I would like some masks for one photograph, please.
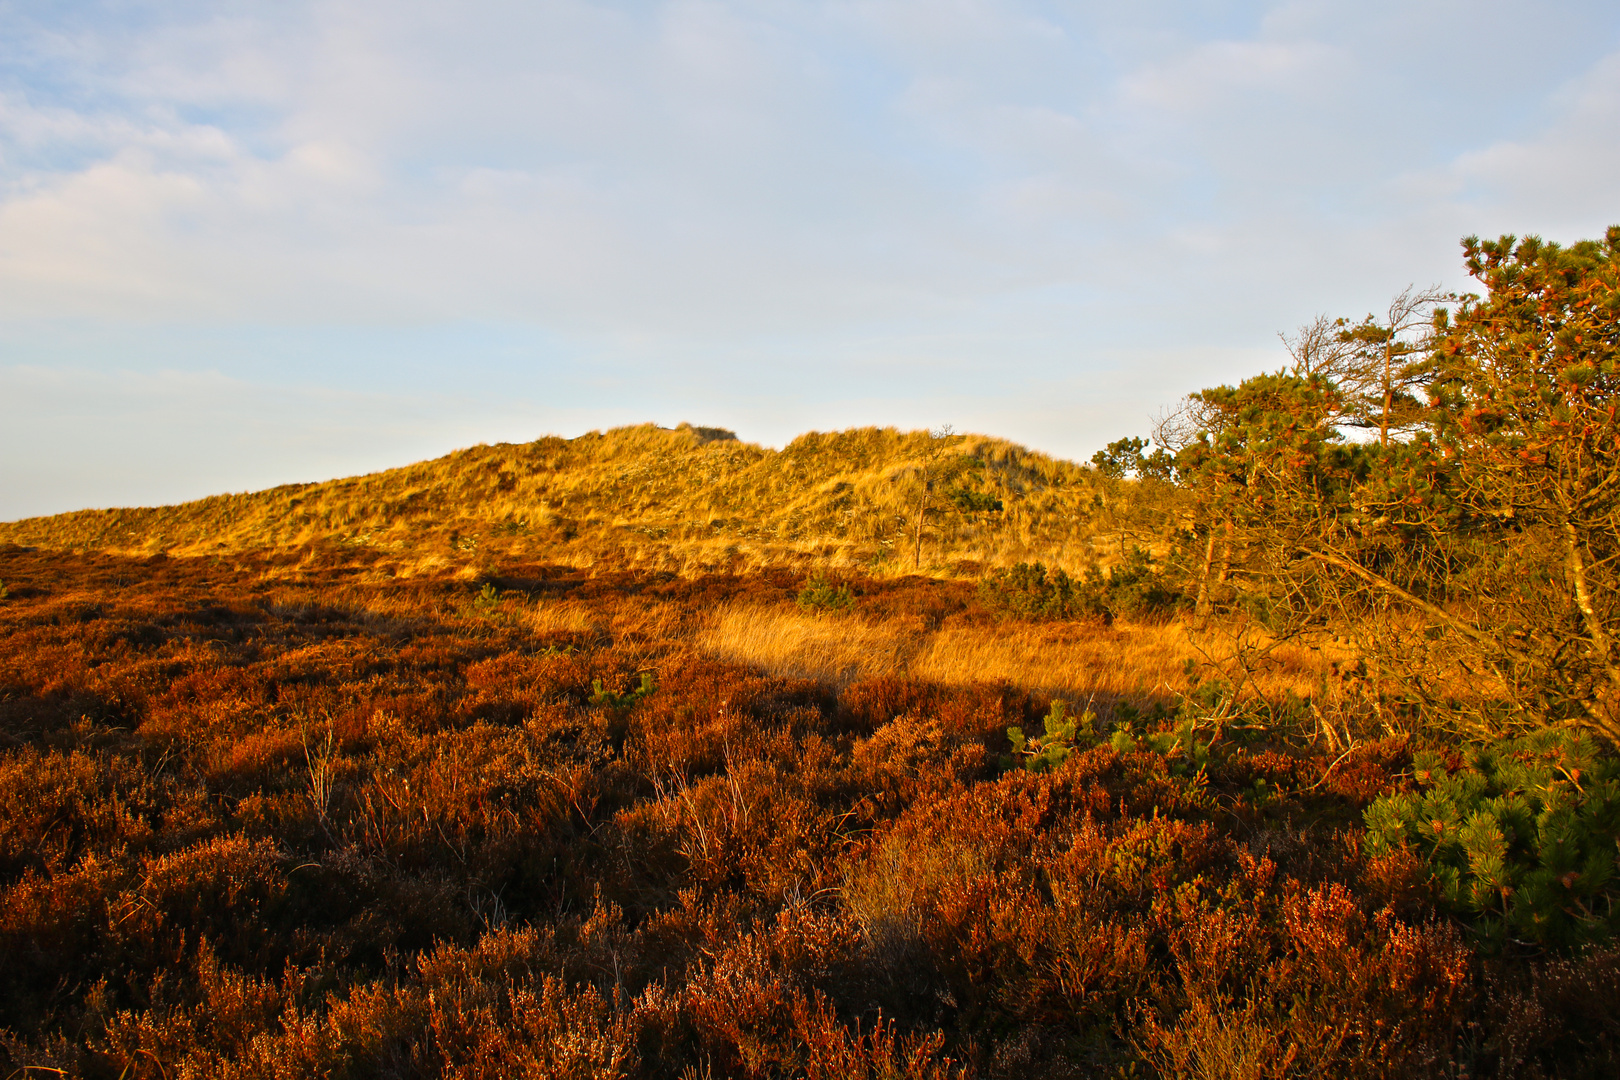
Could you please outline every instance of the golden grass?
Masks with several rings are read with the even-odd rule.
[[[1004,682],[1022,688],[1081,701],[1091,698],[1145,700],[1168,696],[1188,690],[1187,664],[1230,658],[1231,644],[1214,635],[1195,633],[1184,624],[1021,623],[948,625],[933,631],[912,620],[871,621],[856,615],[814,615],[771,607],[728,606],[712,614],[696,635],[697,647],[716,658],[757,667],[769,673],[811,679],[840,688],[859,679],[904,674],[923,681],[951,686]],[[1278,648],[1256,677],[1253,689],[1272,697],[1291,691],[1304,696],[1316,690],[1335,655],[1291,643]]]
[[[1073,698],[1094,693],[1114,697],[1147,697],[1185,687],[1185,661],[1196,657],[1183,625],[1119,625],[1069,624],[1058,627],[1031,625],[947,628],[932,636],[911,667],[914,677],[949,685],[1002,681]]]
[[[394,577],[477,571],[506,557],[533,558],[579,567],[623,566],[690,574],[716,570],[739,572],[773,566],[852,568],[882,574],[910,571],[975,576],[983,566],[1039,560],[1077,572],[1119,553],[1119,514],[1141,498],[1173,499],[1173,491],[1139,492],[1134,484],[1104,484],[1093,470],[997,439],[871,428],[803,435],[778,451],[686,426],[671,430],[643,425],[565,439],[550,436],[531,443],[472,447],[437,459],[365,476],[209,498],[177,506],[85,511],[0,524],[0,543],[136,554],[206,555],[327,545],[345,548]],[[926,470],[937,479],[918,568],[912,531]],[[961,488],[1000,499],[1001,512],[965,513],[948,496]]]
[[[559,603],[539,605],[524,612],[521,619],[528,629],[539,634],[600,634],[608,628],[600,613],[589,605],[579,601],[564,601]]]
[[[856,616],[818,617],[781,609],[727,606],[718,610],[696,636],[699,649],[719,659],[753,666],[773,674],[808,679],[840,687],[859,679],[903,673],[922,643],[913,632],[892,622],[875,623]]]

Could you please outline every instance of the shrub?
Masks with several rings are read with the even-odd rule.
[[[1413,758],[1401,738],[1332,758],[1295,742],[1307,705],[1243,696],[1211,679],[1161,705],[1112,701],[1112,725],[1050,698],[1037,679],[936,681],[916,670],[849,683],[841,689],[708,657],[693,637],[719,603],[778,604],[807,582],[792,572],[683,578],[535,565],[489,579],[505,598],[545,594],[547,604],[477,618],[477,588],[456,574],[371,579],[316,561],[125,560],[0,551],[0,571],[27,564],[30,604],[0,605],[0,1037],[0,1077],[21,1071],[114,1078],[380,1076],[813,1077],[1151,1075],[1615,1075],[1617,953],[1591,950],[1552,964],[1512,955],[1482,966],[1428,877],[1433,863],[1467,883],[1474,864],[1425,841],[1421,805],[1374,859],[1335,825],[1389,791]],[[1525,798],[1532,840],[1504,839],[1522,892],[1555,847],[1576,870],[1603,853],[1612,763],[1567,740],[1515,758],[1511,747],[1420,762],[1422,798],[1449,782],[1482,799]],[[963,610],[967,585],[856,580],[863,622],[893,635],[985,616]],[[1602,859],[1557,918],[1605,911]],[[1094,635],[1088,626],[1010,628],[1061,645]],[[1127,559],[1104,584],[1125,596],[1136,571]],[[1040,569],[1035,583],[1062,597],[1065,579]],[[150,582],[149,591],[109,587],[125,574]]]
[[[1063,699],[1055,699],[1044,721],[1045,735],[1027,738],[1020,726],[1008,727],[1008,737],[1012,745],[1012,755],[1004,761],[1009,766],[1016,763],[1028,771],[1043,772],[1062,764],[1076,747],[1078,739],[1091,738],[1095,714],[1088,710],[1077,719],[1066,716],[1067,704]]]
[[[947,495],[951,504],[964,514],[983,514],[1003,511],[1003,501],[989,492],[978,492],[966,487],[959,486],[951,490]]]
[[[1195,694],[1187,696],[1173,714],[1159,705],[1143,713],[1128,702],[1119,702],[1115,708],[1115,726],[1108,743],[1119,753],[1150,752],[1166,758],[1171,773],[1180,777],[1205,768],[1211,763],[1211,749],[1222,734],[1222,725],[1209,721],[1207,701]],[[1198,739],[1201,728],[1207,737],[1203,743]],[[1227,731],[1237,726],[1227,722]]]
[[[609,713],[620,714],[626,713],[642,700],[652,694],[657,689],[652,673],[643,672],[640,676],[639,686],[622,694],[605,688],[602,679],[595,679],[592,683],[593,693],[589,699],[591,704],[599,706]]]
[[[1140,731],[1142,716],[1128,703],[1123,702],[1116,708],[1119,718],[1105,742],[1120,755],[1147,752],[1164,758],[1170,775],[1183,777],[1208,767],[1214,735],[1206,742],[1198,742],[1198,721],[1191,717],[1183,717],[1172,729],[1153,731]],[[1078,718],[1067,716],[1067,701],[1055,698],[1044,721],[1045,735],[1027,736],[1020,726],[1010,726],[1007,730],[1013,753],[1002,757],[1002,768],[1012,768],[1015,764],[1030,772],[1046,772],[1062,764],[1073,752],[1097,745],[1102,739],[1102,733],[1096,730],[1097,715],[1088,709]],[[1265,781],[1260,780],[1260,790],[1265,790]]]
[[[1135,546],[1123,562],[1105,574],[1093,568],[1078,582],[1061,569],[1049,570],[1040,562],[993,570],[980,584],[980,601],[991,610],[1004,615],[1037,620],[1095,617],[1143,618],[1165,615],[1181,604],[1184,598],[1154,569],[1151,554]]]
[[[839,612],[847,610],[853,606],[854,598],[847,585],[835,585],[823,577],[818,576],[809,580],[796,597],[796,603],[803,610],[817,613],[826,612]]]
[[[1414,754],[1414,777],[1421,791],[1394,794],[1377,800],[1365,812],[1369,852],[1378,856],[1408,846],[1425,858],[1447,904],[1472,920],[1479,937],[1497,949],[1519,940],[1561,948],[1609,938],[1620,925],[1620,884],[1616,871],[1616,843],[1620,836],[1620,762],[1600,755],[1589,736],[1546,730],[1520,739],[1464,747],[1460,756],[1449,760],[1434,751]]]
[[[1048,570],[1041,562],[1031,564],[1019,563],[1012,567],[996,569],[980,583],[979,600],[990,610],[1004,615],[1029,619],[1070,619],[1098,613],[1080,586],[1062,569]]]
[[[1088,572],[1083,589],[1085,601],[1093,610],[1115,617],[1140,618],[1166,615],[1182,603],[1183,597],[1169,586],[1159,572],[1154,569],[1152,556],[1142,548],[1133,546],[1123,563],[1112,568],[1106,577],[1094,570]]]

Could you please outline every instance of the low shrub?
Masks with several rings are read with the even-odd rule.
[[[1093,569],[1085,576],[1084,591],[1087,601],[1093,608],[1113,618],[1145,619],[1163,617],[1184,604],[1185,598],[1154,568],[1152,556],[1142,548],[1133,546],[1123,562],[1115,566],[1105,577]]]
[[[1034,772],[1043,772],[1062,764],[1075,749],[1078,741],[1090,742],[1096,715],[1087,709],[1078,719],[1067,716],[1067,701],[1058,698],[1052,702],[1049,713],[1044,719],[1045,734],[1027,738],[1021,726],[1008,727],[1008,737],[1012,747],[1012,754],[1004,760],[1004,765],[1010,767],[1015,763],[1025,769]]]
[[[1129,1075],[1611,1076],[1620,1064],[1613,947],[1544,954],[1611,931],[1615,764],[1580,739],[1480,747],[1447,759],[1411,754],[1406,738],[1327,752],[1310,747],[1307,705],[1207,681],[1133,710],[1065,649],[1090,639],[1128,644],[1137,627],[989,626],[962,583],[860,580],[861,625],[782,617],[853,642],[864,627],[901,642],[947,622],[1042,642],[1075,671],[1069,683],[1039,682],[1037,666],[905,668],[841,683],[717,657],[695,636],[718,604],[776,610],[805,582],[787,571],[687,579],[560,567],[505,567],[499,618],[481,610],[459,576],[363,577],[320,561],[130,560],[0,550],[13,598],[0,609],[0,1072],[149,1079],[345,1076],[898,1077]],[[1550,928],[1543,947],[1487,887],[1488,912],[1467,909],[1491,864],[1488,823],[1501,834],[1500,876]],[[1073,602],[1095,583],[1025,567],[1026,593]],[[1391,790],[1412,793],[1377,810],[1382,840],[1339,828]],[[1108,580],[1117,598],[1152,584],[1125,561]],[[1499,936],[1469,938],[1447,914],[1503,923]]]
[[[1149,753],[1164,759],[1169,774],[1180,778],[1205,769],[1211,762],[1212,746],[1218,735],[1205,732],[1205,741],[1200,741],[1200,721],[1184,714],[1177,718],[1158,710],[1146,717],[1124,701],[1116,707],[1116,721],[1106,734],[1099,728],[1097,715],[1088,708],[1078,718],[1068,715],[1068,702],[1054,698],[1047,716],[1043,718],[1044,735],[1027,735],[1020,725],[1006,729],[1012,752],[1001,757],[1002,769],[1017,767],[1033,772],[1047,772],[1061,765],[1072,753],[1105,743],[1119,755]],[[1154,728],[1147,723],[1155,719],[1164,722]]]
[[[809,580],[796,596],[796,603],[803,610],[816,613],[834,613],[848,610],[853,606],[854,598],[848,585],[836,585],[820,575]]]
[[[592,683],[593,692],[589,699],[590,703],[600,707],[610,713],[625,713],[656,690],[656,684],[652,673],[642,672],[637,687],[623,693],[605,689],[603,680],[595,679]]]
[[[1105,574],[1093,567],[1078,581],[1060,568],[1049,569],[1039,562],[994,570],[980,583],[979,601],[991,611],[1007,616],[1035,620],[1094,618],[1158,619],[1183,606],[1185,598],[1156,570],[1150,553],[1134,546],[1124,561]]]
[[[1452,758],[1433,751],[1417,752],[1413,759],[1413,776],[1419,790],[1379,798],[1365,812],[1369,852],[1376,856],[1407,846],[1423,857],[1451,909],[1470,919],[1478,936],[1494,950],[1520,942],[1565,949],[1611,938],[1620,926],[1620,877],[1617,873],[1616,844],[1620,837],[1620,762],[1601,755],[1588,735],[1546,731],[1518,739],[1466,746]]]
[[[979,595],[981,603],[993,612],[1007,616],[1036,620],[1078,618],[1098,613],[1084,589],[1061,568],[1049,570],[1040,561],[1032,564],[1019,563],[1012,567],[993,570],[980,584]]]

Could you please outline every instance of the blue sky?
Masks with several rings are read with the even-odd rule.
[[[1153,413],[1190,391],[1282,364],[1277,336],[1322,312],[1361,316],[1410,283],[1463,287],[1457,239],[1513,231],[1573,241],[1620,221],[1620,8],[1605,2],[1071,3],[875,0],[640,3],[541,0],[0,3],[0,519],[90,506],[147,504],[388,467],[467,445],[646,421],[719,425],[774,446],[803,431],[875,423],[989,432],[1071,458],[1148,427]]]

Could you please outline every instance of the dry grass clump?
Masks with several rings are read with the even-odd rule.
[[[1369,799],[1411,784],[1405,741],[1361,742],[1347,754],[1303,741],[1219,739],[1198,770],[1174,753],[1090,744],[1047,773],[1000,766],[1011,724],[1038,731],[1057,688],[1076,697],[1192,690],[1174,677],[1186,633],[1171,626],[997,622],[963,583],[852,577],[853,611],[816,617],[793,605],[804,578],[784,571],[682,576],[512,561],[471,582],[448,570],[396,580],[348,549],[217,559],[75,555],[0,548],[0,924],[0,1073],[96,1078],[501,1077],[851,1077],[1612,1075],[1617,1059],[1613,953],[1482,960],[1438,910],[1411,862],[1363,855],[1356,824]],[[1304,654],[1274,677],[1303,687]]]
[[[1187,667],[1222,658],[1232,645],[1216,634],[1195,632],[1182,622],[1126,624],[997,622],[980,617],[940,624],[914,619],[875,620],[854,615],[813,615],[780,607],[727,607],[709,614],[695,641],[712,656],[783,675],[843,686],[859,680],[900,675],[945,686],[1004,683],[1075,701],[1128,699],[1140,703],[1166,699],[1187,686]],[[1335,660],[1350,653],[1289,645],[1275,649],[1250,689],[1275,697],[1291,692],[1305,697],[1316,691]]]
[[[908,669],[921,644],[917,636],[903,627],[869,621],[853,616],[835,619],[808,616],[796,611],[769,608],[727,607],[715,612],[697,638],[697,645],[709,654],[730,662],[759,667],[772,673],[842,686],[861,679],[898,674]]]
[[[1028,624],[1000,626],[975,625],[947,628],[931,636],[912,668],[917,678],[954,685],[977,681],[1002,681],[1080,700],[1094,694],[1112,697],[1162,695],[1184,684],[1186,661],[1198,659],[1181,624],[1104,627],[1100,624],[1066,624],[1059,626]]]

